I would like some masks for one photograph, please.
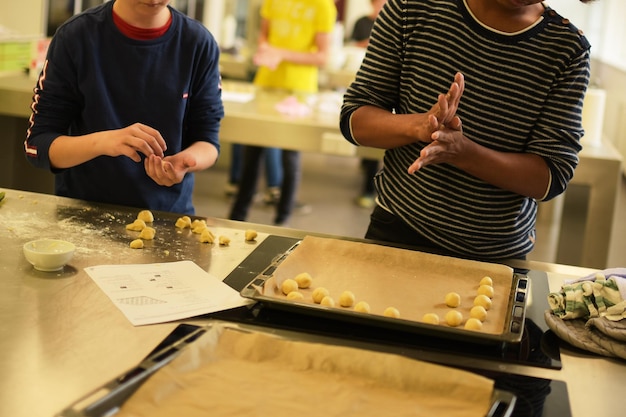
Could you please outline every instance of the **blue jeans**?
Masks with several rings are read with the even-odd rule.
[[[246,220],[255,195],[257,191],[258,181],[263,158],[268,149],[256,146],[244,146],[242,174],[239,184],[239,190],[232,206],[229,219],[242,221]],[[300,152],[289,150],[281,150],[281,166],[283,174],[280,199],[276,207],[276,214],[274,224],[281,225],[286,223],[292,214],[296,199],[296,195],[301,176],[300,159]]]
[[[267,187],[280,187],[283,175],[281,163],[281,149],[277,148],[266,148],[264,162]],[[238,144],[233,144],[232,149],[231,162],[229,176],[229,184],[239,184],[242,173],[242,165],[244,145]]]

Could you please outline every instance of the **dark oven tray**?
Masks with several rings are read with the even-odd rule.
[[[189,324],[181,324],[136,367],[124,373],[76,401],[54,417],[110,417],[115,415],[123,405],[148,378],[175,358],[183,349],[209,330],[213,325],[217,324],[248,332],[269,331],[250,326],[215,320],[211,324],[200,326]],[[494,389],[491,407],[486,417],[511,417],[517,400],[514,394],[506,390]],[[307,340],[312,338],[308,335],[298,335],[287,332],[272,331],[273,334],[283,337]],[[219,415],[219,410],[207,410],[207,413]]]
[[[257,301],[261,307],[280,310],[288,313],[292,312],[352,323],[356,323],[374,326],[378,326],[401,331],[482,344],[489,343],[519,343],[522,337],[526,312],[526,306],[530,291],[530,281],[526,275],[518,272],[514,272],[505,314],[503,330],[499,332],[491,333],[467,330],[463,326],[455,327],[428,324],[420,321],[397,318],[392,318],[376,314],[363,314],[350,309],[338,307],[328,307],[310,302],[295,301],[273,295],[264,293],[265,284],[272,285],[274,272],[285,259],[297,248],[302,241],[298,241],[283,253],[277,256],[240,291],[241,296]],[[412,291],[408,287],[402,291]]]

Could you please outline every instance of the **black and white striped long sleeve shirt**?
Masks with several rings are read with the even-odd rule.
[[[358,145],[358,138],[351,137],[350,116],[359,106],[372,105],[402,114],[427,112],[436,101],[437,95],[446,92],[456,72],[463,72],[465,79],[465,89],[458,112],[463,124],[464,135],[479,144],[503,152],[524,152],[537,154],[547,161],[551,174],[551,183],[545,199],[553,198],[564,191],[577,165],[583,131],[581,123],[582,103],[589,80],[589,45],[585,37],[568,21],[547,6],[542,18],[535,25],[517,33],[503,33],[487,27],[475,19],[464,0],[389,0],[375,23],[366,55],[354,81],[345,94],[340,123],[343,134],[350,141]],[[375,178],[380,204],[430,240],[454,253],[484,259],[500,259],[525,256],[534,246],[537,204],[535,200],[496,187],[464,172],[449,164],[430,165],[410,175],[406,170],[418,157],[425,143],[415,143],[385,151],[383,171]]]

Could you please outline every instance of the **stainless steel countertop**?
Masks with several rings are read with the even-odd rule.
[[[218,219],[207,219],[212,231],[231,237],[231,245],[227,247],[203,244],[188,230],[182,232],[174,227],[178,214],[155,212],[156,239],[141,250],[130,249],[129,244],[137,232],[126,232],[125,225],[132,222],[140,209],[97,205],[49,195],[7,189],[5,200],[0,203],[0,273],[4,285],[0,295],[0,415],[13,417],[52,416],[82,396],[135,366],[177,326],[179,322],[136,327],[132,325],[84,271],[84,267],[97,265],[166,262],[180,260],[191,260],[222,280],[269,234],[300,238],[315,233]],[[626,367],[622,362],[564,351],[562,355],[563,369],[559,371],[549,370],[545,377],[567,381],[573,416],[596,415],[608,416],[621,414],[621,392],[626,383]],[[40,237],[54,237],[71,241],[78,247],[73,260],[62,271],[51,273],[35,271],[22,254],[23,243]],[[547,271],[552,286],[558,286],[563,279],[588,273],[587,269],[551,264],[518,262],[516,266]],[[259,231],[258,243],[246,243],[242,236],[248,227]]]

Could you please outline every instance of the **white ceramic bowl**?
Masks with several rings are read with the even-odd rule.
[[[52,271],[57,271],[61,269],[70,261],[74,254],[75,250],[75,245],[67,241],[54,239],[40,239],[28,242],[23,247],[23,251],[26,258],[37,270],[49,272]]]

